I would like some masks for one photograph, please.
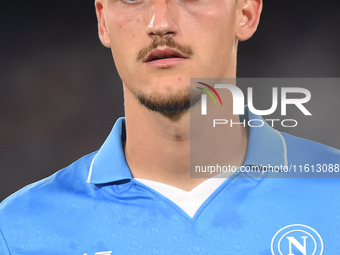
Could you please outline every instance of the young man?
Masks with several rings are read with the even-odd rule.
[[[237,173],[237,178],[190,178],[190,78],[236,78],[236,59],[238,42],[250,38],[257,28],[262,7],[262,0],[96,0],[95,4],[101,42],[112,50],[113,57],[124,86],[125,118],[117,121],[111,133],[99,151],[86,156],[50,177],[24,188],[4,201],[0,208],[0,254],[92,254],[283,254],[294,254],[298,252],[305,254],[335,254],[340,250],[338,229],[340,219],[337,215],[340,208],[338,181],[329,179],[261,179],[257,174]],[[339,152],[328,147],[277,132],[266,125],[260,129],[249,129],[239,125],[224,132],[228,142],[217,145],[224,153],[224,162],[234,166],[286,165],[288,161],[295,164],[328,164],[336,168],[340,158]],[[228,111],[229,120],[239,121],[239,117]],[[232,100],[224,100],[227,108],[232,109]],[[249,112],[245,118],[255,117]],[[280,230],[289,230],[282,234]]]

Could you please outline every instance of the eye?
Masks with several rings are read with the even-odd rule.
[[[122,3],[127,4],[133,4],[142,2],[144,0],[120,0]]]

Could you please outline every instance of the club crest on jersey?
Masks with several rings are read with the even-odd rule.
[[[293,224],[280,229],[274,236],[271,242],[271,251],[273,255],[293,255],[297,254],[310,255],[323,255],[324,246],[323,241],[319,233],[314,229],[308,226],[299,224]]]

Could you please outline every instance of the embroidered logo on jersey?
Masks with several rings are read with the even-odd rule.
[[[308,226],[299,224],[293,224],[285,227],[279,230],[274,236],[271,242],[271,250],[273,255],[292,255],[296,254],[311,255],[322,255],[324,248],[323,241],[319,233],[314,229]]]

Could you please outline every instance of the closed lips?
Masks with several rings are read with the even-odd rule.
[[[144,62],[148,62],[161,59],[174,58],[183,58],[185,59],[186,57],[176,50],[168,48],[164,49],[156,49],[151,52],[146,58],[144,61]]]

